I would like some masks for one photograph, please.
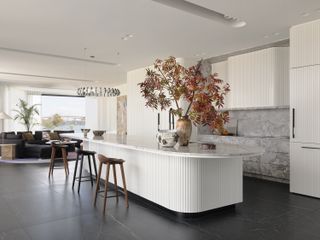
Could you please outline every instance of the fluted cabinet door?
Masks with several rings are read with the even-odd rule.
[[[291,142],[316,143],[320,143],[320,74],[320,66],[316,66],[308,67],[296,69],[292,69],[290,73],[291,74],[290,83],[290,97],[291,119]]]
[[[315,197],[320,197],[320,145],[299,143],[291,143],[290,148],[291,161],[290,162],[290,191],[295,193],[302,194]]]
[[[289,51],[287,47],[278,47],[274,48],[270,48],[244,54],[230,57],[227,64],[228,70],[227,74],[231,90],[228,102],[228,107],[234,108],[249,107],[256,107],[277,106],[288,105],[289,101]]]
[[[290,64],[291,68],[295,68],[320,64],[320,20],[316,20],[308,23],[306,23],[292,27],[290,31]]]

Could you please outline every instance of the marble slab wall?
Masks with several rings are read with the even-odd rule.
[[[198,137],[200,141],[218,142],[240,144],[254,146],[260,146],[264,148],[265,152],[262,156],[256,157],[251,157],[244,159],[244,164],[243,166],[245,175],[281,182],[289,182],[289,107],[280,107],[279,108],[261,109],[252,109],[230,110],[230,118],[233,122],[237,122],[238,127],[237,132],[238,136],[224,136],[212,135],[208,128],[204,127],[198,127]]]

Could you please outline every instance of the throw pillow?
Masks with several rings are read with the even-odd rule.
[[[60,140],[58,133],[54,132],[53,133],[49,133],[50,140]]]
[[[29,132],[24,132],[26,133],[22,133],[22,138],[27,141],[31,141],[35,139],[34,138],[33,134]]]
[[[42,139],[46,140],[50,140],[50,135],[49,134],[50,132],[43,131],[42,134]]]

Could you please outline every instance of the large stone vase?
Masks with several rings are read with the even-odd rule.
[[[187,117],[181,117],[181,118],[177,120],[176,126],[176,130],[179,137],[178,142],[179,145],[182,146],[188,146],[192,131],[192,124],[191,120]]]

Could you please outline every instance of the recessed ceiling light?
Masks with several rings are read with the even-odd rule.
[[[269,39],[269,35],[264,35],[263,37],[267,39],[268,37]]]
[[[279,36],[281,34],[278,32],[274,32],[273,35],[275,36]]]
[[[245,26],[248,24],[244,21],[236,21],[231,25],[235,28],[240,28]]]
[[[310,13],[306,12],[301,14],[302,17],[306,17],[310,16]]]
[[[133,34],[126,34],[125,36],[121,37],[121,39],[127,41],[125,40],[129,40],[128,39],[133,37]]]

